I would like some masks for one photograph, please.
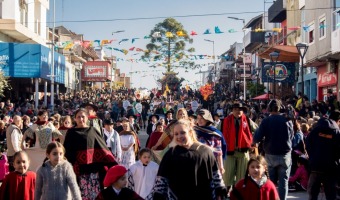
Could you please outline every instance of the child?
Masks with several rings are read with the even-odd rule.
[[[267,175],[267,164],[263,156],[259,156],[255,157],[251,157],[247,165],[246,177],[238,182],[233,189],[231,193],[230,200],[238,200],[242,199],[251,200],[255,199],[268,200],[278,200],[279,196],[274,184],[272,181],[270,181]]]
[[[163,124],[160,122],[159,121],[156,125],[156,129],[155,131],[151,133],[150,138],[146,147],[150,149],[157,150],[161,150],[164,149],[160,146],[156,146],[157,143],[162,134],[163,134],[164,128]]]
[[[116,165],[116,166],[111,167],[108,171],[104,179],[104,187],[106,187],[106,189],[102,190],[98,195],[96,199],[97,200],[144,200],[139,195],[132,190],[126,187],[127,183],[127,176],[126,174],[127,170],[124,166],[120,165]]]
[[[9,170],[9,166],[7,156],[3,153],[5,152],[5,148],[1,148],[0,153],[0,181],[1,183],[7,174],[8,174]]]
[[[309,176],[308,177],[307,167],[308,161],[304,156],[300,156],[297,161],[297,165],[298,167],[294,175],[295,176],[290,177],[289,180],[289,185],[290,191],[307,191]]]
[[[13,166],[15,171],[8,174],[5,178],[0,188],[0,199],[4,199],[27,200],[34,200],[34,194],[36,179],[36,175],[34,172],[28,171],[29,165],[29,160],[26,152],[22,151],[17,151],[13,156]]]
[[[74,199],[77,200],[81,200],[81,195],[80,190],[77,183],[76,178],[72,165],[66,160],[64,156],[65,150],[62,144],[58,142],[53,142],[47,145],[46,152],[46,157],[42,166],[38,169],[37,174],[35,194],[35,199],[64,199],[70,200]]]
[[[159,165],[152,161],[151,160],[151,150],[147,148],[145,148],[140,150],[138,155],[139,157],[139,161],[138,161],[129,168],[129,174],[128,172],[129,178],[128,176],[129,183],[128,187],[133,190],[143,198],[146,198],[148,194],[150,194],[155,182],[158,169]]]

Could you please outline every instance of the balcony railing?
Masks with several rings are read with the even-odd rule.
[[[279,45],[287,45],[287,35],[288,37],[287,31],[287,27],[283,27],[281,32],[274,32],[267,36],[266,42],[267,41],[268,41],[268,45],[270,46]]]

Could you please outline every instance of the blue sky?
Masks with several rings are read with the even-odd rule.
[[[228,32],[229,29],[242,30],[242,21],[237,21],[226,18],[229,16],[243,18],[247,21],[264,11],[264,0],[174,0],[170,1],[150,0],[62,0],[56,0],[56,26],[62,25],[74,32],[80,34],[84,34],[84,39],[89,40],[115,39],[132,38],[138,37],[141,38],[149,34],[156,24],[165,19],[156,17],[166,17],[196,15],[207,15],[200,17],[173,17],[181,23],[188,32],[195,31],[199,34],[193,37],[194,41],[189,47],[193,47],[197,50],[194,54],[202,54],[213,55],[212,43],[204,41],[204,39],[215,40],[215,55],[219,55],[228,50],[231,44],[242,41],[243,32],[218,34],[203,35],[203,33],[208,27],[213,32],[216,25],[224,32]],[[118,67],[123,72],[128,73],[131,71],[150,71],[147,73],[136,73],[132,74],[133,87],[145,87],[149,88],[156,87],[155,76],[162,76],[161,71],[165,71],[164,67],[154,68],[149,68],[147,64],[143,63],[118,62]],[[130,41],[118,45],[118,42],[113,43],[111,47],[128,49],[134,46],[144,49],[149,40],[139,39],[133,45]],[[188,80],[183,84],[190,84],[200,79],[200,74],[195,74],[198,70],[186,72],[183,70],[176,70],[180,76]],[[131,52],[126,56],[119,52],[113,51],[113,55],[123,59],[132,58],[139,59],[139,55],[132,56]],[[47,21],[53,21],[51,14],[53,11],[52,0]],[[135,18],[155,18],[146,20],[111,20],[114,19],[133,19]],[[197,60],[198,65],[212,62],[212,59],[208,60]],[[99,22],[64,22],[67,21],[84,21],[93,20],[106,20]],[[112,36],[112,32],[125,29],[125,32]],[[203,67],[202,71],[207,70],[207,67]],[[266,4],[266,10],[271,5]],[[215,14],[210,16],[206,14]],[[224,13],[223,15],[215,15]]]

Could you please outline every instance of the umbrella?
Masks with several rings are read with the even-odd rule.
[[[254,100],[265,100],[269,99],[268,93],[264,93],[266,94],[263,94],[259,96],[252,98]]]

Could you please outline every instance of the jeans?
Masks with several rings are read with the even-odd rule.
[[[266,154],[265,157],[268,165],[269,177],[274,183],[275,184],[279,181],[278,187],[278,191],[280,199],[281,200],[286,200],[288,193],[288,182],[292,163],[291,156],[291,152],[288,153],[284,155],[274,155]]]
[[[328,174],[328,175],[323,173],[311,172],[309,179],[308,186],[308,188],[309,200],[317,200],[320,191],[321,183],[323,183],[325,195],[327,200],[335,200],[336,198],[336,188],[337,182],[336,175],[334,174]]]

